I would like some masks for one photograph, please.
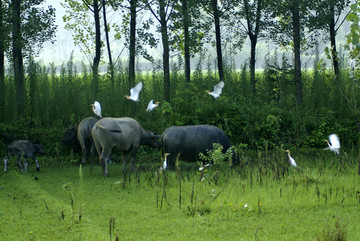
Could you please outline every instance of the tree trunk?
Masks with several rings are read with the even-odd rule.
[[[108,53],[109,63],[109,68],[110,72],[111,82],[112,87],[114,87],[114,68],[112,60],[111,50],[109,38],[108,29],[106,14],[106,2],[107,1],[103,0],[102,1],[103,14],[104,26],[106,41],[107,49]]]
[[[190,83],[191,81],[191,77],[190,58],[190,45],[189,26],[189,21],[188,8],[187,3],[188,5],[188,0],[182,0],[183,23],[184,31],[184,50],[185,70],[185,78],[187,83]]]
[[[100,18],[99,14],[100,8],[99,10],[98,0],[94,0],[93,2],[93,6],[95,26],[95,56],[93,62],[93,84],[94,98],[97,99],[98,97],[98,89],[99,91],[98,82],[98,72],[101,55],[101,38],[100,33],[101,35],[100,24]]]
[[[136,47],[136,16],[137,0],[131,0],[130,3],[130,37],[129,56],[129,86],[134,86],[135,82],[135,67]]]
[[[253,95],[255,95],[256,91],[256,85],[255,74],[256,56],[256,50],[257,40],[257,36],[252,36],[252,38],[250,38],[251,47],[250,58],[250,82],[252,90]]]
[[[330,20],[329,24],[330,38],[332,55],[332,59],[333,63],[335,76],[337,77],[339,73],[339,64],[337,56],[336,42],[336,38],[335,21],[334,11],[334,7],[333,3],[330,7]]]
[[[4,37],[6,36],[1,36],[0,39],[0,106],[5,106],[5,56]],[[3,4],[2,0],[0,0],[0,30],[1,34],[4,34],[5,32],[3,18],[4,20],[3,11]],[[0,108],[0,118],[3,119],[4,119],[4,108]]]
[[[300,26],[299,5],[299,0],[293,0],[292,9],[292,16],[293,31],[294,53],[294,65],[295,90],[295,94],[297,102],[297,103],[300,107],[302,104],[302,87],[301,72],[301,68],[300,47],[300,42],[301,38],[300,31]]]
[[[250,82],[252,90],[253,95],[255,95],[256,91],[255,66],[256,64],[256,48],[258,37],[260,26],[260,22],[262,7],[262,0],[258,0],[257,3],[256,16],[255,25],[255,29],[252,28],[252,24],[250,16],[251,12],[251,10],[249,6],[249,2],[248,0],[244,0],[244,6],[246,14],[246,19],[248,27],[248,34],[250,41],[251,45],[250,60]]]
[[[14,76],[16,92],[17,106],[17,111],[19,116],[23,116],[25,115],[24,111],[25,109],[24,102],[25,104],[24,97],[25,96],[24,89],[24,83],[25,79],[24,74],[23,58],[22,53],[22,46],[23,44],[21,30],[21,0],[12,0],[12,32],[13,60]]]
[[[163,61],[164,81],[164,99],[168,102],[170,102],[170,67],[169,60],[170,62],[169,53],[169,46],[167,30],[167,25],[165,8],[165,4],[164,0],[160,0],[160,18],[161,30],[163,49]]]
[[[215,26],[216,41],[217,55],[218,69],[219,73],[219,77],[220,81],[224,81],[223,61],[222,58],[221,40],[220,23],[220,18],[217,4],[217,0],[212,0],[212,5],[214,18]]]

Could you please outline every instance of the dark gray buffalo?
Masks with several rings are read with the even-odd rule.
[[[223,147],[223,152],[225,152],[231,147],[231,143],[226,134],[222,130],[215,126],[207,125],[190,125],[188,126],[173,126],[168,128],[163,132],[162,139],[162,151],[163,155],[168,152],[167,160],[169,169],[174,169],[175,160],[179,153],[180,154],[179,159],[183,161],[194,162],[198,160],[199,153],[203,153],[206,154],[208,150],[212,149],[214,143],[220,143]]]
[[[6,173],[7,169],[7,165],[8,161],[11,157],[16,155],[17,157],[17,164],[22,172],[23,168],[21,164],[21,160],[22,156],[24,158],[24,162],[25,172],[27,172],[27,168],[28,164],[26,158],[30,158],[34,160],[36,164],[38,172],[40,169],[39,163],[37,158],[35,156],[36,153],[43,154],[47,153],[46,152],[43,146],[39,144],[34,144],[29,141],[25,140],[18,140],[9,144],[7,148],[7,154],[5,158],[4,159],[4,170]]]
[[[96,123],[92,130],[95,146],[100,158],[102,165],[104,175],[108,177],[107,162],[113,148],[115,148],[122,152],[123,156],[123,173],[126,170],[127,154],[130,154],[132,166],[135,161],[137,152],[140,145],[146,145],[154,148],[158,148],[160,144],[156,141],[161,137],[159,135],[155,135],[143,129],[139,123],[134,119],[127,117],[121,118],[103,118]]]
[[[87,117],[80,122],[77,129],[77,137],[80,143],[82,151],[83,156],[82,159],[82,164],[86,164],[87,153],[89,153],[90,159],[90,163],[92,169],[93,163],[93,158],[95,151],[95,147],[92,135],[92,129],[97,121],[99,120],[93,117]]]
[[[93,139],[92,134],[92,129],[95,124],[95,123],[99,120],[93,117],[88,117],[84,119],[79,123],[78,127],[73,126],[68,128],[63,138],[62,142],[66,144],[73,143],[73,141],[77,139],[80,144],[82,152],[82,164],[85,164],[88,155],[89,153],[90,159],[90,164],[92,168],[93,162],[93,157],[95,152],[95,148]]]

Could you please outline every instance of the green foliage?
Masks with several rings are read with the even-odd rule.
[[[205,163],[211,163],[212,169],[216,171],[222,171],[226,168],[232,166],[233,147],[229,148],[224,154],[223,150],[223,146],[222,145],[218,143],[214,143],[213,145],[213,149],[208,150],[206,156],[203,152],[199,154],[200,160],[201,160]],[[203,166],[201,166],[202,168],[203,170]]]
[[[355,81],[350,78],[349,70],[343,67],[341,75],[335,80],[323,66],[314,72],[308,71],[302,73],[304,106],[301,110],[297,108],[293,88],[292,71],[285,56],[279,61],[276,53],[268,56],[265,71],[257,73],[257,94],[252,96],[246,64],[239,73],[230,68],[226,72],[225,86],[222,95],[216,100],[204,91],[211,90],[218,81],[211,69],[205,72],[200,69],[193,74],[191,83],[186,83],[185,78],[180,68],[181,63],[173,65],[171,89],[171,102],[166,102],[163,98],[163,74],[156,70],[137,74],[137,80],[145,84],[140,96],[140,101],[136,103],[127,100],[123,96],[129,94],[129,86],[125,69],[120,61],[115,68],[114,85],[109,79],[108,75],[99,76],[99,90],[97,100],[102,104],[103,117],[115,117],[128,116],[136,118],[144,128],[160,134],[168,127],[174,125],[209,124],[217,126],[227,134],[234,146],[245,145],[249,149],[261,149],[267,146],[270,150],[282,145],[298,147],[325,147],[324,139],[331,133],[336,133],[340,136],[343,150],[350,150],[357,146],[359,138],[357,115],[349,105],[349,99],[355,105],[360,99]],[[77,125],[84,117],[93,116],[90,106],[95,100],[92,88],[91,77],[84,63],[80,73],[71,59],[58,68],[53,65],[47,68],[31,60],[27,68],[26,83],[27,99],[24,118],[19,118],[13,105],[15,98],[14,84],[10,75],[5,78],[5,105],[2,110],[1,123],[3,127],[1,142],[3,147],[16,138],[28,138],[32,141],[44,143],[49,150],[49,155],[56,155],[55,146],[64,154],[65,149],[60,142],[67,127]],[[148,102],[152,99],[160,102],[160,106],[151,112],[145,112]],[[318,67],[322,65],[319,59]]]

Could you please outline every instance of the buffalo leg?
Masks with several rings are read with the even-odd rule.
[[[105,150],[103,149],[102,153],[100,158],[103,170],[103,174],[107,177],[109,176],[107,168],[107,162],[111,152],[111,150]]]
[[[95,145],[96,144],[92,143],[90,149],[90,154],[89,152],[90,156],[90,171],[94,170],[93,169],[93,159],[95,152]]]
[[[134,172],[134,166],[136,159],[136,155],[138,150],[134,150],[130,155],[131,155],[131,172]]]
[[[4,161],[4,170],[6,173],[7,169],[8,157],[7,159],[5,156]]]
[[[175,166],[176,156],[172,154],[168,155],[166,159],[167,159],[168,169],[173,170],[175,170]]]
[[[82,158],[82,165],[85,165],[87,156],[87,151],[85,146],[83,144],[82,146],[82,155],[83,153]]]
[[[19,155],[18,157],[17,155],[17,164],[21,171],[23,171],[23,169],[21,163],[21,157],[23,157]]]
[[[24,167],[26,173],[27,171],[28,164],[26,158],[22,158],[24,159]]]
[[[124,151],[122,154],[123,164],[123,170],[124,176],[126,174],[126,170],[127,160],[127,155]]]
[[[35,158],[35,162],[37,169],[35,170],[40,171],[40,167],[38,159]]]

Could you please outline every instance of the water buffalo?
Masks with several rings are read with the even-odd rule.
[[[61,142],[66,145],[70,146],[74,151],[78,152],[79,151],[80,153],[80,147],[79,143],[77,139],[77,127],[75,126],[70,126],[66,131]]]
[[[9,144],[7,148],[7,154],[5,158],[4,159],[4,170],[6,173],[7,169],[7,165],[8,161],[12,156],[16,155],[17,157],[17,164],[22,172],[23,170],[21,163],[21,158],[23,157],[24,158],[24,162],[25,172],[27,172],[27,168],[28,164],[26,158],[30,158],[34,160],[36,164],[38,172],[40,169],[39,163],[37,158],[35,156],[36,153],[45,154],[46,152],[43,146],[39,144],[34,144],[29,141],[25,140],[18,140]]]
[[[231,147],[231,143],[226,134],[222,130],[215,126],[207,125],[190,125],[188,126],[172,126],[168,128],[163,132],[162,137],[162,153],[171,153],[167,157],[168,165],[169,169],[174,169],[175,160],[179,153],[179,159],[184,161],[193,162],[198,161],[198,156],[200,152],[206,154],[207,150],[213,149],[213,143],[220,143],[223,147],[223,152],[225,152]]]
[[[79,123],[78,127],[72,126],[67,129],[64,136],[62,140],[62,143],[68,144],[73,143],[73,147],[75,145],[74,141],[76,141],[76,144],[79,143],[81,147],[82,155],[82,164],[86,164],[87,155],[89,152],[90,160],[90,164],[92,168],[93,162],[93,157],[95,152],[95,148],[92,136],[92,129],[95,124],[95,123],[99,120],[93,117],[88,117],[84,119]]]
[[[102,164],[103,172],[105,176],[108,176],[107,161],[114,147],[121,151],[123,155],[123,171],[125,174],[127,158],[127,154],[131,154],[131,159],[132,167],[136,157],[136,155],[140,145],[146,145],[154,148],[158,148],[159,144],[157,141],[160,137],[144,130],[141,126],[135,119],[127,117],[121,118],[103,118],[97,122],[94,126],[92,130],[92,134],[94,139],[95,146]]]
[[[95,123],[99,120],[93,117],[87,117],[80,122],[77,129],[77,136],[78,140],[80,143],[82,151],[83,156],[82,157],[82,164],[86,163],[87,154],[89,151],[90,157],[90,163],[92,169],[93,162],[93,158],[95,150],[94,142],[93,140],[92,133],[92,129],[95,124]]]

